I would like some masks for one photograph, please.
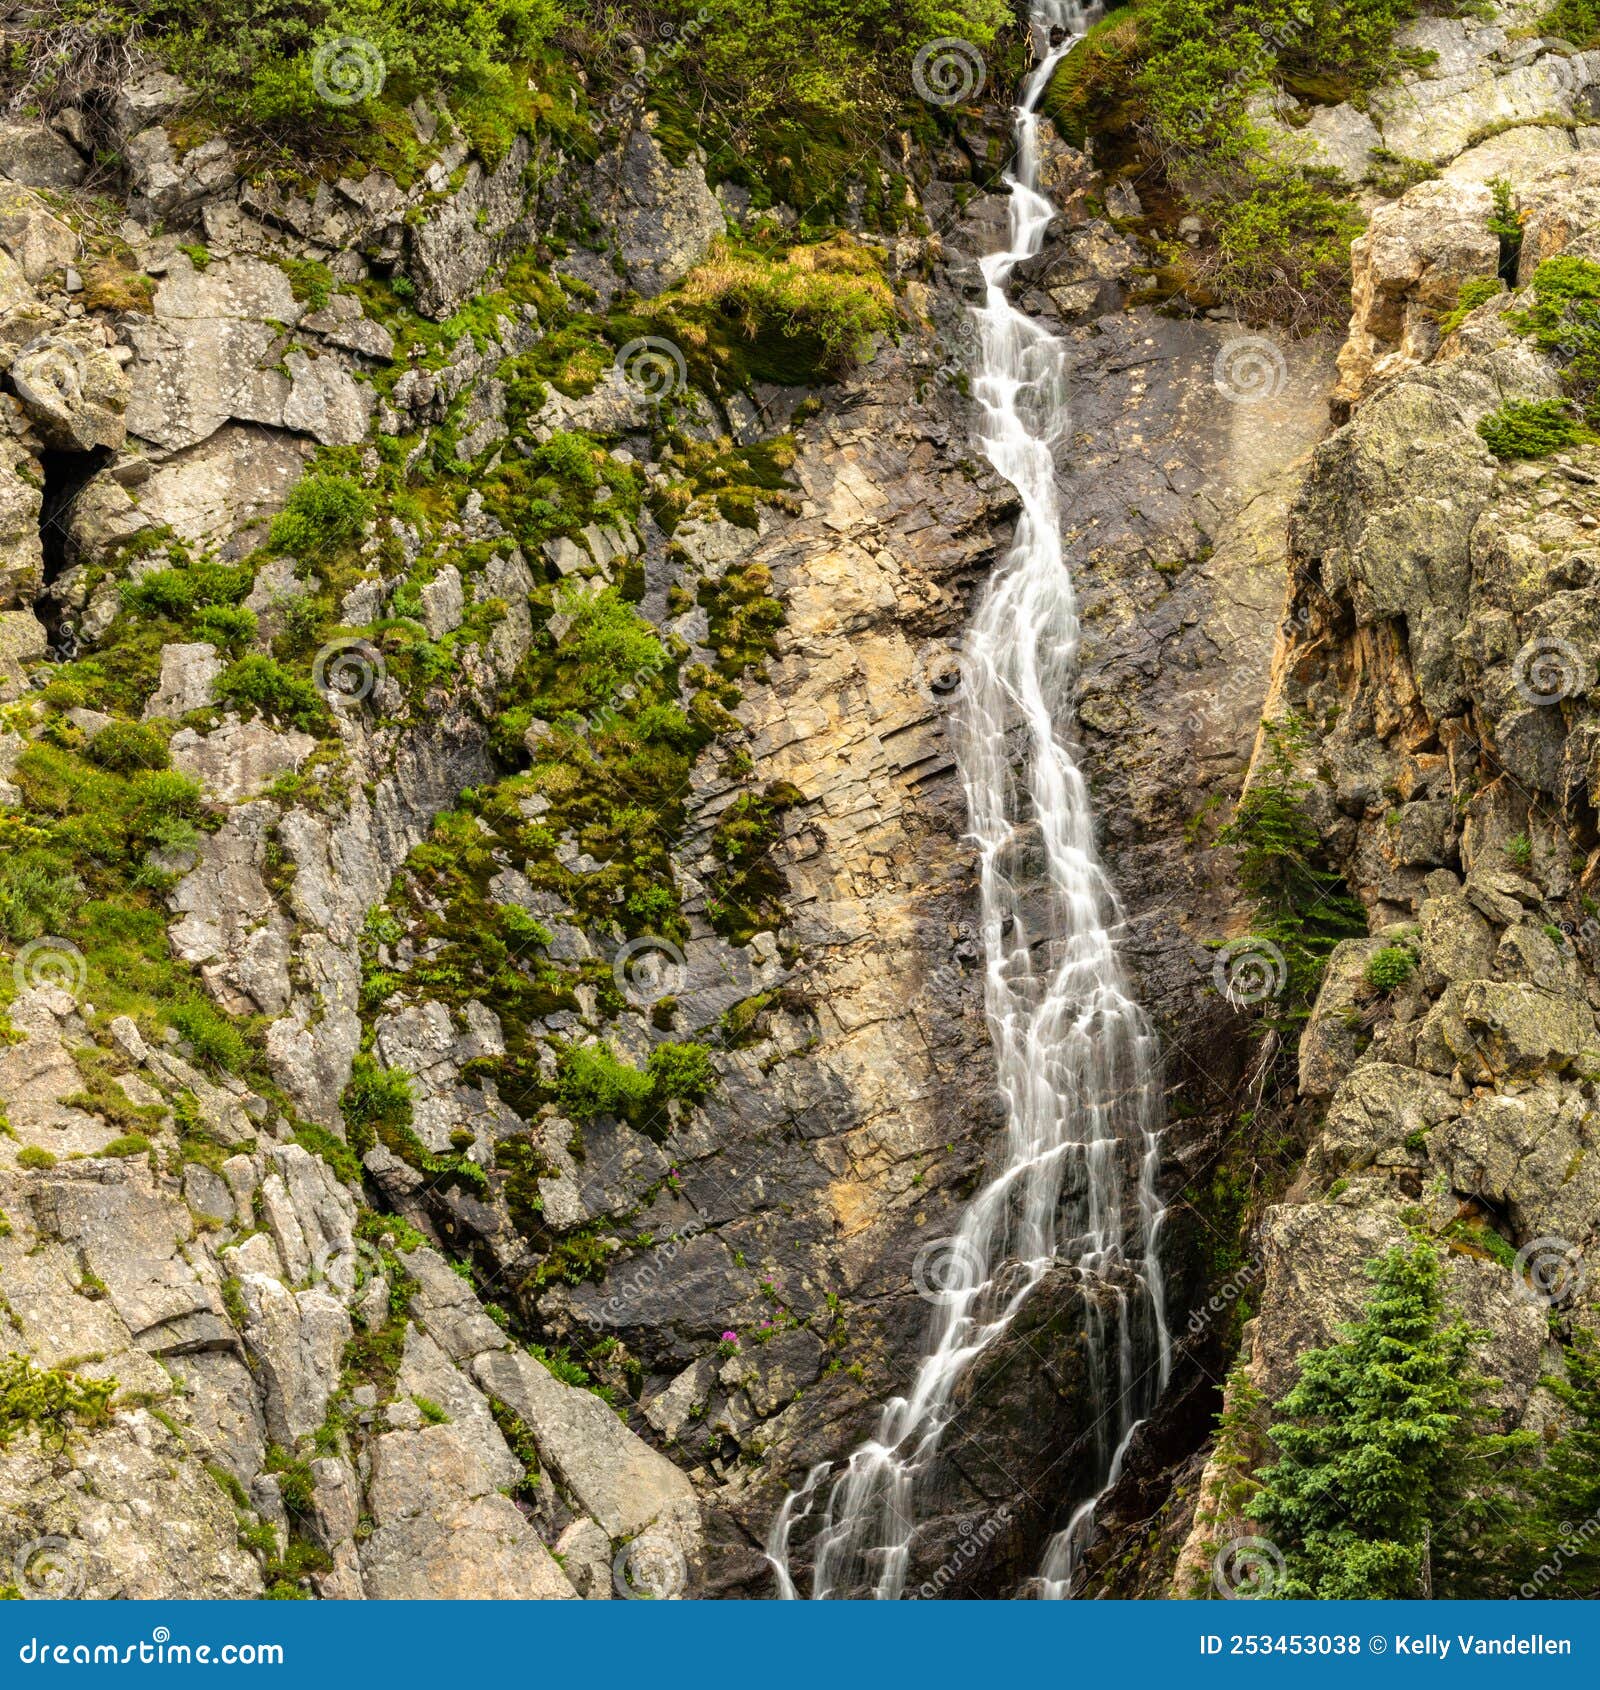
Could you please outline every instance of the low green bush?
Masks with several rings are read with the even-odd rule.
[[[327,725],[323,700],[312,682],[289,671],[273,658],[252,652],[229,666],[214,684],[214,695],[219,705],[271,717],[283,725],[314,731]]]
[[[1509,401],[1477,424],[1477,431],[1493,455],[1502,459],[1538,459],[1596,438],[1573,413],[1570,402],[1565,400]]]
[[[1368,960],[1364,973],[1367,984],[1375,990],[1388,994],[1396,990],[1411,978],[1417,966],[1417,958],[1411,949],[1403,945],[1388,945],[1375,952]]]
[[[365,490],[349,477],[328,473],[312,473],[296,484],[284,507],[273,520],[268,535],[268,547],[310,564],[323,563],[357,544],[372,514],[372,502]]]

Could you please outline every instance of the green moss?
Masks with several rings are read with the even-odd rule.
[[[1391,993],[1407,982],[1415,971],[1417,964],[1416,954],[1405,945],[1388,945],[1375,952],[1368,960],[1365,970],[1366,983],[1375,990],[1386,994]]]
[[[720,866],[707,882],[706,912],[717,930],[736,943],[748,943],[756,932],[775,926],[781,918],[781,899],[786,882],[769,854],[781,835],[783,814],[804,796],[788,782],[770,784],[762,793],[743,793],[720,815],[710,846]]]
[[[110,1402],[117,1389],[116,1380],[88,1380],[64,1370],[38,1368],[29,1358],[13,1353],[0,1363],[0,1449],[7,1448],[19,1434],[34,1433],[44,1448],[58,1452],[65,1450],[74,1429],[94,1429],[110,1423]]]
[[[149,1139],[139,1134],[129,1134],[115,1138],[97,1152],[99,1156],[120,1158],[147,1153],[151,1147]]]
[[[1458,287],[1456,305],[1440,322],[1439,329],[1442,338],[1456,331],[1474,309],[1506,291],[1503,282],[1497,277],[1478,277],[1465,280]]]
[[[340,1100],[349,1146],[358,1155],[376,1143],[381,1132],[409,1125],[412,1115],[412,1085],[410,1077],[398,1070],[381,1068],[367,1053],[359,1053],[354,1060],[352,1075]]]
[[[649,1075],[618,1059],[607,1044],[597,1044],[571,1046],[560,1057],[558,1076],[558,1097],[564,1112],[579,1123],[606,1114],[630,1116],[651,1099],[653,1088]]]
[[[766,565],[754,562],[729,568],[720,579],[702,582],[697,594],[698,602],[708,610],[709,641],[716,653],[718,672],[730,679],[738,679],[755,667],[758,679],[765,679],[764,661],[775,650],[775,636],[784,619],[783,605],[771,594],[772,578]]]
[[[873,336],[888,331],[894,323],[893,296],[883,276],[881,255],[848,237],[840,236],[824,243],[796,245],[779,254],[729,238],[716,243],[709,257],[674,288],[651,302],[648,316],[615,319],[613,330],[629,337],[650,331],[665,336],[681,349],[692,368],[708,381],[720,370],[742,382],[765,381],[801,386],[839,375],[867,354]]]
[[[25,1145],[17,1153],[16,1159],[19,1167],[29,1170],[42,1171],[54,1167],[58,1161],[54,1153],[42,1147],[33,1145]]]
[[[362,1166],[359,1158],[351,1148],[328,1130],[313,1123],[302,1122],[295,1128],[294,1137],[297,1142],[327,1163],[344,1183],[360,1185],[362,1177]]]
[[[651,1051],[646,1067],[654,1100],[680,1099],[691,1102],[701,1101],[714,1088],[717,1078],[708,1047],[698,1043],[662,1042]]]

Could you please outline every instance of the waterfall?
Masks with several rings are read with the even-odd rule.
[[[1038,59],[1016,112],[1008,248],[981,260],[987,298],[974,313],[980,344],[973,384],[981,449],[1021,498],[1014,545],[986,589],[964,645],[956,742],[979,868],[986,1010],[1008,1122],[1001,1170],[972,1200],[946,1250],[927,1352],[906,1395],[886,1402],[875,1434],[831,1481],[811,1543],[811,1598],[903,1595],[920,1504],[931,1486],[959,1384],[1054,1266],[1070,1266],[1085,1287],[1087,1364],[1097,1423],[1078,1460],[1052,1489],[1082,1500],[1066,1526],[1052,1538],[1028,1595],[1065,1596],[1093,1521],[1094,1498],[1116,1477],[1133,1432],[1166,1384],[1171,1360],[1157,1247],[1163,1213],[1156,1188],[1161,1120],[1155,1036],[1131,993],[1115,946],[1121,911],[1096,853],[1090,796],[1069,738],[1079,636],[1074,587],[1062,554],[1055,457],[1068,429],[1068,371],[1065,345],[1008,303],[1004,284],[1018,264],[1038,253],[1055,208],[1038,190],[1037,105],[1057,65],[1088,24],[1077,0],[1035,0],[1031,21]],[[827,1468],[817,1466],[782,1506],[766,1546],[783,1596],[799,1595],[790,1567],[793,1528],[812,1518]]]

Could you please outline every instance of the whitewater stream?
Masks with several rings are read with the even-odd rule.
[[[783,1503],[766,1546],[782,1597],[801,1596],[790,1558],[804,1536],[811,1599],[904,1595],[916,1527],[940,1496],[940,1446],[958,1412],[982,1417],[982,1395],[961,1409],[957,1390],[1051,1270],[1074,1270],[1083,1288],[1088,1393],[1097,1418],[1047,1485],[1071,1509],[1020,1596],[1068,1596],[1100,1493],[1115,1480],[1133,1433],[1166,1384],[1171,1361],[1158,1248],[1163,1213],[1156,1189],[1161,1121],[1156,1037],[1132,995],[1115,946],[1122,913],[1096,853],[1090,796],[1070,739],[1080,629],[1073,583],[1063,556],[1055,458],[1069,430],[1068,358],[1062,342],[1010,305],[1004,289],[1012,270],[1039,251],[1055,208],[1038,190],[1038,104],[1056,67],[1089,22],[1075,0],[1036,0],[1031,17],[1037,60],[1016,111],[1008,247],[981,260],[987,299],[974,313],[980,343],[973,378],[978,444],[1022,501],[1013,548],[987,586],[964,645],[956,741],[979,868],[987,1015],[1008,1122],[1000,1169],[973,1199],[953,1236],[919,1255],[935,1306],[928,1347],[908,1394],[885,1403],[876,1432],[835,1474],[823,1463]]]

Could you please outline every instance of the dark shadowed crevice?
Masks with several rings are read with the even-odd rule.
[[[100,447],[80,452],[47,449],[38,456],[44,474],[40,526],[43,566],[42,589],[34,605],[35,614],[46,630],[52,648],[60,648],[64,608],[51,588],[68,566],[68,535],[73,505],[91,477],[115,456],[110,448]]]

